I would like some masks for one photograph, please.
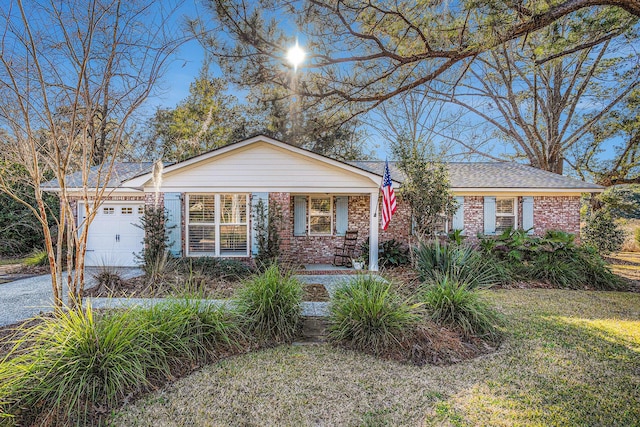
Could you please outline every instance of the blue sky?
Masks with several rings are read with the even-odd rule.
[[[205,52],[202,47],[197,41],[193,40],[182,46],[171,61],[155,95],[149,101],[145,109],[147,114],[151,114],[158,107],[171,108],[189,95],[189,86],[199,72]],[[203,4],[202,0],[183,0],[175,16],[176,27],[183,27],[187,18],[199,18],[205,20],[210,19],[211,14]],[[388,154],[384,140],[373,132],[369,132],[368,140],[370,148],[377,157],[384,159]],[[497,155],[511,153],[512,148],[496,140],[492,152]],[[613,142],[608,148],[607,158],[613,151]],[[242,101],[243,96],[241,91],[240,93],[233,93]],[[297,36],[292,33],[292,37]]]

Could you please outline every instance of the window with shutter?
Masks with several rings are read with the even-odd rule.
[[[496,198],[496,232],[500,233],[509,228],[517,229],[517,224],[516,213],[517,211],[515,198]]]
[[[229,256],[248,256],[248,196],[244,194],[192,194],[187,196],[187,230],[188,251],[190,255]]]

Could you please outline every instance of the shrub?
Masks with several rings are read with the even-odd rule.
[[[378,251],[378,258],[379,266],[384,267],[395,267],[407,264],[410,262],[410,251],[408,247],[394,239],[393,239],[380,243]],[[369,241],[368,239],[360,245],[361,256],[366,266],[369,264],[369,255],[370,249]]]
[[[282,215],[280,206],[276,203],[270,201],[266,204],[263,200],[259,200],[255,207],[253,219],[255,225],[257,252],[255,259],[257,264],[260,268],[266,268],[271,264],[277,261],[280,254],[280,246],[281,240],[280,235],[280,231],[282,227]]]
[[[437,273],[432,280],[424,285],[420,293],[420,301],[424,303],[429,317],[438,324],[455,328],[459,330],[467,337],[481,337],[493,339],[499,337],[496,327],[502,319],[497,312],[491,308],[489,304],[483,300],[478,292],[469,288],[468,285],[444,274]]]
[[[640,227],[636,227],[638,228],[635,228],[635,240],[638,246],[640,246]]]
[[[41,266],[45,266],[49,264],[48,255],[47,251],[42,250],[33,252],[26,258],[25,257],[24,264],[31,267]]]
[[[520,280],[540,280],[559,287],[576,289],[590,286],[599,289],[621,289],[625,287],[624,282],[612,273],[595,249],[591,249],[587,246],[578,246],[574,243],[575,235],[557,230],[549,230],[541,237],[528,235],[520,230],[508,230],[498,236],[480,236],[480,247],[484,258],[493,264],[499,273],[503,269],[502,275],[503,279]]]
[[[353,348],[378,355],[395,345],[399,346],[403,337],[418,322],[419,318],[415,312],[415,308],[402,301],[399,296],[391,291],[391,285],[378,277],[370,275],[360,275],[346,283],[336,291],[330,306],[329,331],[329,339],[335,342],[343,343]]]
[[[604,209],[592,213],[583,230],[583,240],[585,244],[593,246],[602,254],[606,254],[620,250],[624,240],[624,233],[617,225],[613,219],[610,212]]]
[[[462,245],[444,244],[437,240],[427,242],[421,242],[413,251],[414,265],[422,282],[434,279],[436,274],[445,274],[459,281],[467,283],[469,287],[487,287],[500,282],[500,273],[492,263],[485,259],[470,246]]]
[[[13,352],[0,365],[0,412],[19,414],[23,425],[42,424],[44,419],[59,425],[81,424],[85,425],[94,424],[96,418],[130,394],[148,388],[152,381],[172,379],[171,370],[183,364],[190,368],[194,362],[225,346],[233,347],[237,328],[222,310],[192,302],[174,301],[149,309],[134,308],[93,315],[91,308],[66,311],[54,318],[44,318],[38,323],[21,331],[22,337],[18,339]]]
[[[380,248],[379,263],[381,267],[395,267],[407,264],[410,262],[409,248],[400,242],[399,242],[394,239],[381,242]]]
[[[137,257],[141,263],[146,276],[153,281],[157,280],[158,269],[164,266],[170,256],[167,250],[169,242],[169,238],[168,231],[165,226],[168,220],[168,215],[163,205],[159,206],[145,206],[140,225],[135,225],[144,230],[143,249]]]
[[[247,281],[237,294],[237,311],[246,330],[261,340],[280,342],[291,342],[299,330],[301,323],[301,306],[303,291],[301,283],[288,272],[283,273],[277,264],[272,264],[262,273],[254,276]]]

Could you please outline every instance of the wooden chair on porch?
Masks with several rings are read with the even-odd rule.
[[[349,230],[345,232],[343,245],[335,248],[334,259],[333,264],[336,266],[341,266],[352,267],[352,259],[354,256],[357,244],[358,230]]]

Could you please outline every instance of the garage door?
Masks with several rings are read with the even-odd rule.
[[[144,207],[143,203],[116,203],[104,202],[100,207],[89,229],[85,266],[134,266],[138,264],[135,254],[139,254],[143,246],[144,231],[136,225],[140,225]],[[83,212],[82,206],[79,212]]]

